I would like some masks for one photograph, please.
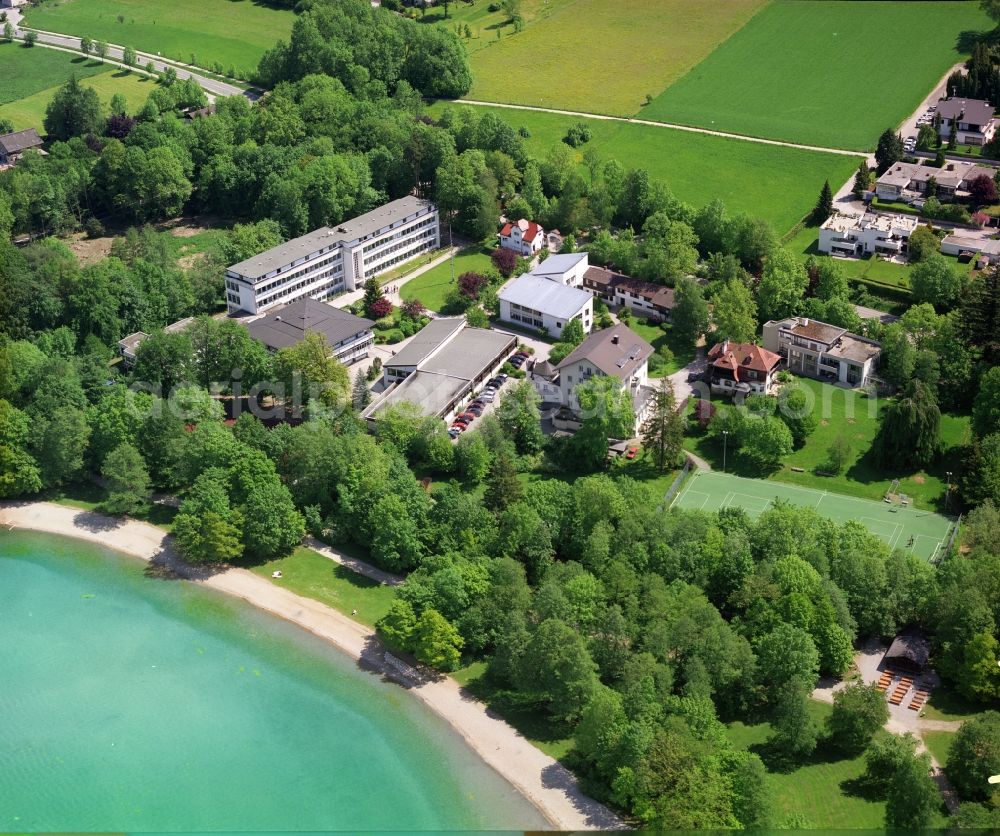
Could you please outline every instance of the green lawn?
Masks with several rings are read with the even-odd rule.
[[[25,7],[25,24],[40,29],[103,40],[181,61],[209,67],[218,61],[227,74],[232,67],[238,72],[254,70],[262,54],[280,39],[288,40],[295,14],[289,9],[279,9],[259,0],[172,0],[168,3],[148,0],[48,0],[37,7]]]
[[[780,826],[794,817],[797,827],[808,829],[822,829],[883,830],[885,802],[869,797],[858,785],[857,780],[865,771],[864,754],[851,758],[845,757],[821,737],[817,750],[805,764],[792,771],[770,771],[767,778],[775,798],[774,812],[776,824]],[[771,731],[767,723],[748,725],[735,721],[727,726],[728,737],[735,747],[759,752],[767,763],[767,750],[764,744]],[[811,717],[822,727],[831,711],[831,705],[812,700],[809,705]],[[940,828],[947,824],[942,812],[930,826]]]
[[[378,583],[356,573],[305,547],[299,547],[291,555],[252,567],[252,571],[269,579],[274,571],[281,570],[283,577],[272,582],[297,594],[319,601],[347,615],[356,609],[358,613],[352,618],[371,627],[387,613],[395,596],[395,589]]]
[[[812,208],[824,180],[841,184],[857,169],[861,158],[815,152],[643,125],[604,120],[589,120],[593,140],[575,151],[582,165],[583,153],[592,148],[601,159],[616,159],[626,166],[647,168],[652,179],[666,183],[678,198],[697,207],[720,197],[732,214],[744,212],[768,220],[780,235],[794,227]],[[496,108],[492,111],[515,128],[526,127],[531,135],[527,142],[529,153],[536,158],[544,158],[554,144],[559,142],[577,118],[545,113]],[[430,109],[432,114],[439,114],[446,104],[440,102]]]
[[[438,265],[403,285],[400,291],[401,297],[406,301],[417,299],[429,310],[440,311],[444,304],[446,296],[455,285],[451,279],[467,272],[483,272],[492,266],[489,249],[479,243],[459,251],[454,257]]]
[[[643,110],[642,117],[835,148],[871,149],[884,129],[896,126],[914,110],[947,70],[965,56],[957,47],[961,33],[987,31],[994,27],[976,2],[927,2],[902,4],[885,0],[775,0],[725,43]]]
[[[61,85],[74,73],[80,79],[107,71],[108,67],[97,61],[87,60],[83,55],[75,56],[68,53],[41,47],[27,48],[20,44],[0,42],[0,78],[3,82],[0,86],[0,105],[24,99],[47,89]]]
[[[930,731],[921,733],[924,742],[931,754],[941,767],[946,767],[948,760],[949,748],[955,736],[955,732],[941,731]]]
[[[480,18],[486,0],[479,0],[480,11],[471,11],[474,37],[470,42],[474,84],[468,98],[623,116],[637,113],[648,95],[655,96],[697,64],[748,21],[765,0],[630,0],[626,3],[612,3],[605,0],[544,0],[524,3],[534,11],[519,34],[510,26],[502,26],[503,12]],[[464,7],[464,3],[452,2],[452,9]]]
[[[810,393],[819,417],[819,424],[804,446],[787,457],[780,469],[768,476],[772,480],[786,482],[823,491],[837,492],[860,498],[881,501],[891,481],[898,478],[900,482],[899,490],[911,497],[915,508],[943,510],[947,470],[957,471],[956,448],[969,440],[969,416],[942,414],[941,431],[945,454],[927,470],[886,472],[876,469],[869,450],[879,427],[878,416],[888,404],[888,400],[869,398],[862,393],[801,377],[796,379]],[[844,470],[838,476],[821,476],[814,472],[825,464],[831,443],[842,435],[850,444],[851,452]],[[689,439],[692,449],[718,469],[722,468],[723,445],[702,434]],[[744,465],[731,448],[727,457],[728,471],[744,476],[760,476],[758,472]],[[802,468],[804,472],[793,472],[792,467]]]
[[[96,90],[106,111],[114,94],[119,93],[125,96],[130,111],[137,111],[143,104],[155,85],[154,81],[142,75],[126,73],[122,70],[113,70],[104,65],[98,65],[98,73],[82,79],[81,86]],[[0,117],[11,120],[16,130],[34,127],[43,133],[42,126],[47,106],[63,83],[61,82],[55,85],[18,100],[0,105]],[[52,52],[37,47],[37,52]]]
[[[968,701],[954,690],[949,684],[944,684],[933,690],[920,715],[931,720],[958,721],[969,719],[978,715],[989,707],[978,703],[973,703]]]
[[[652,345],[657,350],[666,345],[673,354],[673,361],[666,366],[665,370],[655,374],[650,369],[650,378],[656,378],[675,373],[686,366],[694,359],[695,351],[692,346],[677,339],[669,326],[665,329],[658,324],[654,324],[638,316],[632,316],[628,323],[628,327]]]

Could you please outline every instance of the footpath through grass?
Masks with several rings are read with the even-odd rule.
[[[288,40],[295,17],[292,11],[271,6],[261,0],[171,0],[167,2],[152,0],[49,0],[38,6],[25,7],[25,23],[31,27],[134,47],[138,50],[210,68],[217,61],[227,74],[231,67],[238,72],[254,70],[264,52],[280,39]]]
[[[583,154],[592,148],[602,160],[616,159],[626,167],[647,168],[651,178],[665,183],[678,198],[698,208],[716,197],[723,200],[731,214],[746,213],[770,222],[780,236],[791,229],[812,209],[825,179],[834,185],[844,182],[858,166],[862,158],[822,153],[619,121],[586,119],[593,140],[574,150],[582,175],[589,176],[583,164]],[[526,142],[530,155],[542,160],[580,118],[541,112],[475,107],[477,113],[489,110],[516,129],[524,127],[531,133]],[[436,117],[444,108],[461,106],[440,101],[429,110]]]
[[[974,2],[925,2],[904,4],[882,0],[776,0],[641,112],[643,117],[827,147],[871,150],[884,129],[896,126],[913,111],[951,66],[966,57],[957,47],[964,33],[988,32],[994,25]]]
[[[522,33],[515,33],[512,26],[503,26],[504,13],[469,24],[479,35],[469,42],[474,82],[468,98],[622,116],[636,114],[647,95],[654,96],[701,61],[750,19],[766,0],[630,0],[626,3],[611,3],[606,0],[551,0],[541,3],[525,2],[536,10],[536,19],[527,21]],[[454,2],[452,10],[465,4]],[[486,0],[475,5],[484,8]]]
[[[473,244],[459,251],[454,257],[454,266],[450,258],[404,284],[400,290],[400,294],[404,301],[418,300],[431,311],[439,312],[444,305],[447,295],[457,284],[452,280],[466,272],[483,272],[492,266],[489,249],[484,244]]]

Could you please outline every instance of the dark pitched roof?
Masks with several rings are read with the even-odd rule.
[[[988,101],[972,99],[964,99],[952,97],[938,103],[937,113],[943,118],[952,119],[982,126],[988,124],[994,113],[994,108]]]
[[[32,128],[0,136],[0,145],[7,154],[19,153],[25,150],[42,146],[42,141],[39,135],[35,129]]]
[[[886,661],[890,660],[905,661],[917,669],[922,669],[928,662],[930,655],[930,645],[926,638],[916,633],[904,633],[896,636],[884,657]]]
[[[298,344],[309,331],[322,334],[331,347],[369,328],[374,324],[371,320],[358,317],[323,302],[306,297],[274,311],[263,318],[250,322],[246,326],[251,336],[272,350],[284,348]]]
[[[655,283],[642,280],[592,265],[584,274],[584,282],[589,281],[602,286],[608,286],[616,290],[621,289],[630,291],[634,294],[646,299],[656,306],[666,309],[672,309],[674,305],[674,293],[673,289]]]
[[[593,332],[558,365],[556,369],[561,369],[581,360],[588,361],[606,375],[616,377],[622,380],[629,378],[635,370],[653,354],[652,346],[624,325],[618,324],[613,327]]]

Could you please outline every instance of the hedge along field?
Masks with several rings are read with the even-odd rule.
[[[994,26],[975,2],[887,2],[883,0],[777,0],[641,112],[645,118],[836,148],[871,150],[884,129],[897,126],[915,110],[951,66],[965,58],[956,48],[962,33],[988,31]]]
[[[554,0],[555,11],[526,24],[523,31],[515,34],[511,26],[482,32],[470,57],[475,81],[468,97],[479,100],[523,104],[611,115],[632,115],[641,107],[647,94],[654,96],[696,64],[747,22],[766,0],[618,0]],[[485,46],[491,35],[494,43]],[[497,42],[495,31],[502,32]]]
[[[81,78],[104,72],[108,69],[106,65],[64,52],[37,47],[28,49],[17,43],[0,43],[0,105],[20,100],[51,87],[64,83],[73,72]]]
[[[665,182],[677,197],[697,207],[721,197],[731,214],[745,212],[768,220],[780,235],[791,230],[813,207],[826,178],[834,187],[846,181],[859,165],[862,157],[837,155],[610,120],[587,119],[593,139],[575,151],[582,164],[583,153],[592,147],[602,159],[616,159],[627,167],[645,167],[653,178]],[[475,111],[491,110],[516,129],[523,126],[529,130],[528,151],[534,157],[542,160],[578,118],[548,113],[476,106]],[[430,108],[431,115],[438,115],[447,105],[439,103]]]
[[[198,65],[208,67],[217,61],[227,73],[230,68],[247,71],[255,69],[262,54],[280,39],[288,39],[294,19],[291,9],[277,9],[255,0],[69,0],[51,0],[39,6],[25,7],[25,24],[36,28],[134,47],[139,50],[189,63],[193,54]]]
[[[141,108],[149,94],[155,88],[155,82],[144,76],[111,69],[104,65],[104,72],[82,79],[80,85],[96,90],[106,111],[113,95],[117,93],[124,95],[130,112],[134,112]],[[61,85],[61,83],[27,97],[0,106],[0,118],[10,119],[14,124],[14,130],[20,130],[33,127],[44,133],[42,125],[47,106]],[[48,51],[38,49],[34,51]]]

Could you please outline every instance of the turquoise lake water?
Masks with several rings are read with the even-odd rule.
[[[341,830],[518,830],[544,827],[540,815],[436,717],[403,690],[358,670],[353,662],[313,636],[240,602],[187,583],[147,578],[142,562],[72,540],[26,533],[0,534],[0,831]]]

